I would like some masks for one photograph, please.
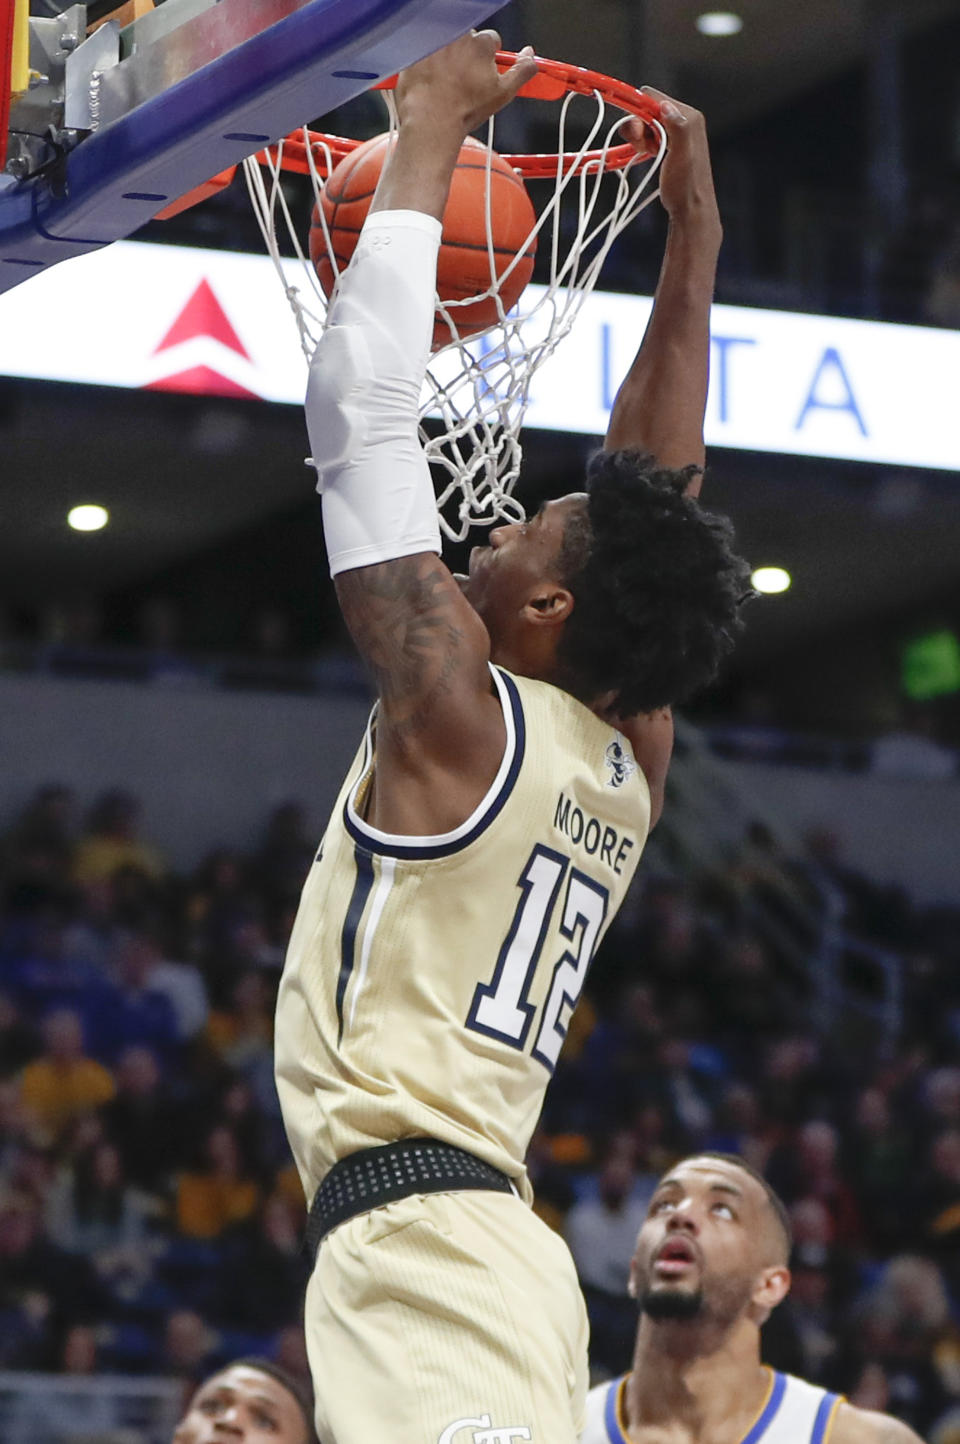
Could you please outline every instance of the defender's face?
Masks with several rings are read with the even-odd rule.
[[[235,1366],[225,1370],[202,1385],[191,1402],[188,1412],[176,1430],[172,1444],[306,1444],[307,1434],[302,1414],[296,1401],[280,1383],[270,1375],[248,1366]]]
[[[631,1289],[643,1312],[654,1319],[699,1320],[732,1323],[746,1308],[771,1258],[767,1198],[760,1184],[741,1170],[720,1160],[694,1159],[681,1164],[660,1181],[638,1238],[630,1276]]]
[[[568,521],[586,506],[586,494],[573,493],[559,499],[546,502],[529,521],[505,525],[491,529],[488,545],[474,547],[470,555],[468,576],[460,579],[464,594],[487,625],[492,641],[509,634],[523,609],[539,591],[562,581],[557,576],[557,565]]]

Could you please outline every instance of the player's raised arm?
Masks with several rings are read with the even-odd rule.
[[[703,430],[708,384],[710,336],[709,323],[722,230],[714,190],[704,118],[699,112],[647,87],[646,92],[661,102],[660,118],[667,135],[667,152],[661,169],[660,196],[669,217],[668,237],[652,312],[638,353],[616,396],[604,445],[606,450],[634,449],[651,454],[663,469],[698,468],[685,488],[692,496],[699,493],[705,456]],[[673,742],[673,720],[669,707],[620,721],[651,789],[651,827],[660,816]],[[639,148],[649,144],[641,121],[635,121],[634,138]]]
[[[440,223],[459,150],[467,134],[507,103],[537,68],[526,54],[503,76],[494,63],[500,37],[489,31],[469,34],[401,74],[396,90],[400,134],[380,183],[352,262],[343,276],[312,363],[306,403],[308,428],[322,493],[325,537],[341,608],[357,646],[373,672],[381,700],[378,728],[378,805],[383,801],[385,778],[429,780],[433,766],[457,759],[469,792],[471,770],[488,783],[503,747],[503,724],[487,670],[489,643],[485,628],[440,559],[440,537],[430,473],[418,440],[418,401],[430,349]],[[406,815],[382,819],[384,826],[417,825]]]
[[[608,450],[634,448],[651,453],[663,468],[704,467],[703,422],[707,395],[710,339],[709,322],[722,231],[713,184],[705,122],[701,113],[646,87],[647,93],[661,102],[661,120],[667,135],[667,152],[661,169],[660,196],[669,217],[669,233],[652,312],[639,352],[614,402],[604,448]],[[699,470],[687,489],[695,495],[700,489]],[[636,142],[643,143],[638,128]]]

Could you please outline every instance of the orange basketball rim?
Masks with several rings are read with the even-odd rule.
[[[646,122],[659,120],[660,106],[654,98],[626,83],[592,70],[537,56],[538,73],[519,90],[519,96],[544,101],[559,101],[568,93],[594,97]],[[657,147],[652,137],[650,151],[641,153],[630,143],[582,153],[503,154],[503,160],[526,179],[551,179],[570,170],[622,170],[637,160],[649,159]],[[311,150],[316,174],[325,179],[329,166],[334,167],[362,142],[356,139],[303,129],[293,133],[283,141],[259,154],[258,159],[264,164],[270,162],[292,172],[310,175],[311,165],[306,152]],[[495,58],[500,71],[508,70],[518,59],[515,52],[499,51]],[[373,89],[390,90],[395,87],[397,76],[379,82]]]

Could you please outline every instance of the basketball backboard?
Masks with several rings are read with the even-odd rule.
[[[129,235],[182,195],[295,128],[332,109],[485,20],[504,0],[170,0],[122,29],[114,20],[87,34],[86,5],[74,5],[57,17],[30,19],[29,88],[11,101],[6,169],[0,170],[0,292],[57,262]],[[17,133],[40,126],[49,149],[39,155],[19,141]],[[0,45],[0,94],[10,92],[10,61]],[[2,0],[4,12],[14,9],[14,0]]]

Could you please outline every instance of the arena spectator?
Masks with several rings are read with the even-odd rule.
[[[134,1046],[123,1049],[115,1069],[116,1095],[102,1107],[101,1113],[108,1135],[118,1146],[129,1181],[146,1192],[159,1195],[164,1191],[178,1161],[187,1122],[183,1109],[171,1097],[168,1085],[164,1082],[155,1056],[147,1047]]]
[[[26,1065],[21,1076],[21,1098],[38,1126],[54,1140],[75,1117],[97,1108],[115,1095],[115,1084],[109,1071],[101,1064],[83,1053],[83,1025],[78,1014],[65,1008],[50,1014],[42,1023],[44,1051],[41,1056]]]
[[[310,1375],[304,1330],[301,1324],[287,1326],[277,1337],[274,1349],[274,1357],[277,1364],[306,1387],[310,1387]]]
[[[875,1362],[883,1366],[890,1390],[891,1408],[923,1435],[950,1403],[951,1378],[949,1373],[951,1332],[950,1303],[942,1275],[930,1260],[915,1255],[901,1255],[888,1262],[878,1285],[863,1296],[853,1316],[859,1325],[853,1345],[862,1363]]]
[[[715,1108],[712,1131],[708,1133],[703,1146],[708,1151],[734,1153],[742,1157],[759,1172],[763,1173],[774,1141],[774,1131],[764,1118],[756,1090],[744,1082],[734,1081],[725,1086]],[[660,1175],[664,1170],[665,1166],[654,1169]]]
[[[186,902],[186,916],[191,935],[191,954],[205,959],[225,946],[238,920],[245,915],[250,896],[246,881],[246,867],[239,853],[233,849],[219,848],[206,856],[191,881]]]
[[[265,918],[265,910],[262,906],[251,910],[235,929],[230,939],[234,962],[234,977],[246,969],[255,968],[274,973],[278,977],[283,965],[285,954],[285,939],[282,945],[271,937]]]
[[[177,1018],[169,997],[155,985],[154,974],[161,955],[155,942],[146,933],[136,932],[121,936],[112,958],[112,983],[102,994],[95,1021],[95,1052],[111,1065],[125,1045],[139,1045],[149,1048],[161,1061],[173,1061],[179,1037]]]
[[[40,1053],[40,1042],[35,1028],[26,1020],[10,995],[0,991],[0,1079],[8,1078],[20,1072],[24,1065]]]
[[[867,1242],[881,1252],[890,1252],[905,1242],[913,1210],[905,1207],[912,1161],[912,1148],[907,1130],[894,1116],[887,1094],[878,1086],[863,1088],[857,1096],[853,1117],[848,1130],[844,1152],[849,1164],[851,1183],[860,1204],[861,1225]]]
[[[218,1346],[218,1336],[196,1312],[186,1309],[178,1309],[169,1314],[165,1321],[161,1349],[158,1363],[160,1372],[183,1382],[185,1403],[210,1366]]]
[[[756,933],[744,929],[731,937],[721,951],[717,973],[714,1019],[719,1026],[720,1036],[740,1047],[751,1038],[775,1038],[783,1033],[786,1020],[796,1015],[797,999],[784,975],[774,967],[769,950]]]
[[[628,1158],[614,1156],[605,1165],[598,1179],[597,1197],[576,1204],[567,1215],[565,1232],[580,1278],[590,1320],[594,1363],[614,1374],[625,1365],[624,1348],[628,1353],[637,1310],[628,1292],[628,1273],[623,1260],[629,1259],[655,1185],[654,1178],[640,1182]]]
[[[90,810],[85,831],[77,845],[73,860],[72,877],[74,882],[81,885],[103,878],[113,877],[123,869],[131,869],[154,881],[161,879],[166,869],[158,851],[138,837],[142,806],[133,795],[120,789],[113,789],[99,796]]]
[[[537,1129],[532,1137],[527,1156],[527,1164],[535,1194],[533,1207],[538,1216],[559,1234],[565,1234],[565,1220],[576,1200],[574,1189],[567,1169],[554,1158],[555,1141],[542,1129]]]
[[[234,1070],[242,1071],[266,1055],[272,1059],[273,1025],[271,993],[265,980],[259,972],[251,970],[243,974],[235,983],[231,991],[229,1009],[214,1011],[210,1016],[207,1026],[207,1037],[210,1044],[221,1058]]]
[[[0,1318],[4,1325],[0,1332],[7,1342],[0,1345],[0,1356],[16,1367],[37,1368],[51,1363],[51,1351],[56,1333],[72,1321],[103,1316],[108,1302],[87,1259],[69,1255],[56,1247],[46,1235],[41,1216],[30,1200],[10,1198],[0,1203]]]
[[[254,1214],[261,1194],[257,1184],[244,1169],[236,1139],[229,1128],[221,1125],[212,1129],[204,1141],[202,1166],[198,1170],[183,1172],[178,1179],[176,1195],[176,1220],[180,1232],[189,1238],[216,1239],[232,1226],[246,1222]]]
[[[262,1116],[266,1120],[279,1121],[279,1108],[273,1071],[273,1009],[275,989],[259,971],[247,970],[232,987],[230,1009],[211,1013],[207,1031],[208,1040],[218,1058],[238,1077],[243,1079],[256,1099]]]
[[[960,1288],[960,1175],[960,1129],[948,1128],[934,1137],[929,1145],[927,1165],[922,1185],[918,1213],[918,1241],[929,1248],[941,1260],[954,1293]]]
[[[167,902],[169,878],[159,883],[138,865],[122,865],[111,876],[115,900],[114,914],[117,925],[123,932],[140,931],[149,921],[158,907],[162,907]]]
[[[8,1196],[19,1200],[43,1214],[48,1205],[57,1175],[58,1154],[55,1149],[36,1143],[25,1129],[4,1159],[4,1166],[0,1168],[0,1186]]]
[[[824,1201],[812,1196],[807,1196],[791,1205],[789,1213],[794,1242],[795,1254],[803,1256],[808,1263],[817,1267],[826,1268],[830,1266],[835,1249],[835,1230],[831,1215]]]
[[[633,1140],[634,1156],[641,1172],[658,1178],[677,1154],[675,1147],[669,1140],[662,1110],[655,1103],[646,1103],[641,1106],[633,1118],[630,1131]]]
[[[214,1115],[216,1121],[224,1124],[236,1140],[241,1155],[247,1162],[252,1174],[264,1185],[268,1185],[276,1168],[289,1162],[289,1152],[285,1140],[277,1131],[276,1120],[266,1113],[263,1101],[246,1077],[228,1072],[223,1075],[223,1086],[215,1102]],[[298,1203],[303,1196],[298,1186],[296,1196],[290,1200]]]
[[[152,988],[166,996],[173,1010],[178,1042],[190,1042],[203,1032],[209,1015],[209,1006],[205,981],[199,968],[188,962],[165,957],[156,945],[156,953],[150,976]]]
[[[33,1121],[23,1102],[19,1077],[5,1080],[0,1079],[0,1198],[15,1166],[16,1167],[23,1147],[29,1140]]]
[[[704,1085],[704,1074],[697,1065],[697,1051],[682,1037],[673,1036],[664,1040],[658,1049],[657,1062],[659,1077],[657,1091],[664,1115],[668,1121],[668,1130],[687,1147],[698,1145],[709,1130],[712,1114]]]
[[[828,1090],[824,1082],[826,1071],[822,1064],[821,1045],[815,1033],[797,1031],[795,1014],[790,1014],[791,1031],[762,1046],[762,1059],[758,1084],[766,1113],[779,1122],[782,1138],[784,1129],[799,1125],[814,1116],[821,1116],[821,1101]],[[784,1177],[775,1187],[787,1200],[796,1197],[797,1185],[792,1177]],[[780,1157],[771,1156],[770,1167],[775,1173],[781,1163],[787,1172],[794,1166],[787,1149]],[[743,1039],[740,1045],[741,1059],[751,1047],[750,1039]]]
[[[5,984],[15,1002],[26,1015],[35,1020],[52,1011],[63,1008],[73,1009],[94,1032],[99,1012],[107,1004],[109,989],[108,975],[92,962],[70,953],[67,945],[66,910],[62,903],[48,899],[20,919],[13,938],[9,939],[8,954],[4,969]]]
[[[100,877],[74,887],[74,913],[64,932],[64,949],[67,956],[88,966],[98,974],[105,976],[109,974],[112,959],[120,940],[121,930],[116,917],[116,892],[113,877]]]
[[[145,1240],[147,1209],[127,1186],[119,1153],[111,1143],[100,1141],[79,1156],[70,1170],[63,1170],[48,1197],[46,1222],[50,1240],[67,1253],[83,1255],[93,1263],[102,1277],[113,1278],[121,1271],[134,1269]]]
[[[255,1223],[247,1232],[237,1236],[227,1254],[223,1305],[225,1313],[237,1327],[249,1330],[253,1335],[272,1336],[299,1315],[309,1272],[301,1250],[303,1214],[281,1194],[275,1192],[264,1204]]]
[[[61,784],[51,784],[38,788],[0,844],[0,874],[15,882],[31,879],[44,882],[50,886],[65,886],[68,880],[75,842],[74,810],[75,802],[73,790]]]
[[[925,1100],[930,1119],[930,1126],[934,1129],[960,1128],[960,1067],[949,1066],[937,1068],[928,1075],[925,1086]]]
[[[784,1181],[783,1196],[791,1200],[800,1198],[817,1200],[825,1207],[830,1217],[833,1240],[840,1245],[851,1245],[858,1240],[860,1233],[860,1218],[854,1195],[844,1176],[839,1160],[839,1136],[837,1130],[823,1119],[813,1119],[802,1126],[795,1134],[789,1150],[785,1148],[770,1160],[770,1178],[779,1175]]]
[[[602,1015],[584,1047],[582,1066],[585,1087],[591,1103],[590,1121],[593,1132],[622,1126],[655,1094],[659,1078],[655,1065],[656,1053],[665,1030],[654,987],[646,984],[628,986]],[[548,1091],[545,1117],[550,1117],[552,1091]]]
[[[90,1376],[96,1374],[98,1362],[98,1348],[95,1330],[86,1325],[73,1325],[68,1329],[62,1345],[61,1356],[61,1369],[65,1374]]]
[[[288,800],[278,806],[270,816],[253,867],[254,874],[268,899],[274,903],[297,903],[306,877],[316,852],[315,839],[307,827],[304,807],[296,801]]]
[[[797,1341],[800,1357],[795,1370],[800,1376],[815,1382],[824,1382],[830,1378],[838,1348],[835,1311],[833,1305],[831,1276],[826,1266],[826,1255],[820,1256],[814,1251],[802,1247],[795,1249],[791,1265],[792,1282],[789,1298],[789,1315]]]
[[[202,968],[212,1003],[220,1009],[228,1005],[231,991],[238,977],[247,969],[265,967],[279,970],[286,938],[275,944],[270,942],[263,921],[266,908],[265,897],[258,891],[249,867],[230,849],[219,849],[205,859],[187,899],[186,916],[188,935],[187,952]]]

